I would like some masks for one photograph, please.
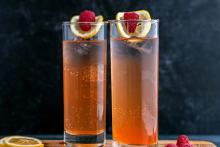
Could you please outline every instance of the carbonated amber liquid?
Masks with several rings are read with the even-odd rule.
[[[71,135],[96,135],[105,132],[105,114],[106,92],[106,41],[89,41],[83,40],[81,41],[63,41],[63,62],[64,100],[64,126],[65,132]]]
[[[111,41],[111,67],[112,89],[112,119],[113,140],[121,144],[146,145],[152,145],[157,143],[158,137],[158,38],[141,38],[131,41],[128,39],[113,38]]]

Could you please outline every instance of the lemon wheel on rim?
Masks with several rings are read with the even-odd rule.
[[[93,22],[91,23],[92,27],[89,31],[84,31],[80,29],[79,25],[80,23],[78,23],[79,17],[80,16],[73,16],[70,21],[70,28],[74,35],[76,35],[76,36],[84,39],[88,39],[91,38],[97,34],[101,28],[104,22],[102,21],[104,20],[103,16],[100,15],[95,17],[95,22]],[[80,22],[82,23],[84,22]],[[86,23],[85,21],[84,23]]]
[[[138,24],[134,33],[129,33],[126,28],[125,23],[127,21],[124,21],[124,16],[125,12],[118,12],[116,16],[116,25],[119,33],[121,37],[127,38],[134,37],[146,37],[149,31],[150,31],[151,25],[151,17],[148,11],[144,10],[141,10],[137,11],[132,11],[139,15],[139,24]]]

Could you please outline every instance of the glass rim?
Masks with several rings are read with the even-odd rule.
[[[113,23],[124,22],[148,22],[155,23],[159,23],[159,19],[152,19],[150,20],[108,20],[109,23]]]
[[[99,22],[75,22],[65,21],[61,24],[65,25],[78,24],[85,24],[85,23],[93,25],[100,24],[116,23],[119,22],[148,22],[155,23],[159,23],[159,19],[152,19],[150,20],[137,20],[139,21],[133,20],[110,20]]]
[[[93,25],[100,24],[107,24],[108,22],[109,21],[95,22],[75,22],[65,21],[61,24],[65,25],[78,24],[85,24],[85,23]]]

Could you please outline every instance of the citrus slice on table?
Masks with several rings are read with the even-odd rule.
[[[1,139],[0,140],[0,147],[5,147],[5,142],[4,144],[5,140],[9,137],[5,137]]]
[[[44,147],[44,146],[40,140],[35,138],[22,136],[10,136],[6,138],[3,142],[4,143],[6,147]]]
[[[132,37],[146,37],[149,31],[150,31],[151,25],[151,21],[150,23],[151,17],[148,11],[144,10],[138,10],[140,11],[126,12],[118,12],[116,16],[116,25],[119,33],[121,37],[129,38]],[[130,20],[128,16],[126,19],[126,14],[129,15],[128,13],[130,13],[131,18]],[[137,15],[137,17],[134,16]],[[130,27],[130,28],[128,27],[129,25]],[[132,16],[133,13],[133,18]],[[136,25],[135,23],[136,21]]]
[[[99,15],[100,16],[95,16],[94,12],[86,10],[79,15],[81,16],[73,16],[70,21],[70,28],[74,35],[75,35],[84,39],[88,39],[91,38],[96,35],[99,31],[103,24],[103,16]]]

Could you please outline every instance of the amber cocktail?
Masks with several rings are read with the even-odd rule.
[[[117,23],[126,23],[128,22],[118,21],[119,22],[113,21],[111,23],[111,62],[112,96],[112,128],[113,134],[114,146],[128,145],[147,146],[156,146],[158,139],[158,68],[159,60],[158,55],[159,51],[158,44],[159,46],[158,34],[157,30],[158,24],[157,20],[152,21],[143,21],[137,23],[148,23],[151,27],[148,34],[144,37],[140,37],[132,36],[129,38],[121,37],[117,31]]]
[[[82,39],[75,36],[70,31],[70,23],[64,23],[64,30],[63,53],[63,78],[64,100],[64,137],[65,141],[75,144],[93,144],[98,146],[104,144],[105,134],[105,130],[106,88],[106,52],[107,48],[105,35],[104,28],[104,23],[98,25],[103,25],[98,33],[99,37],[95,36],[89,39]]]

